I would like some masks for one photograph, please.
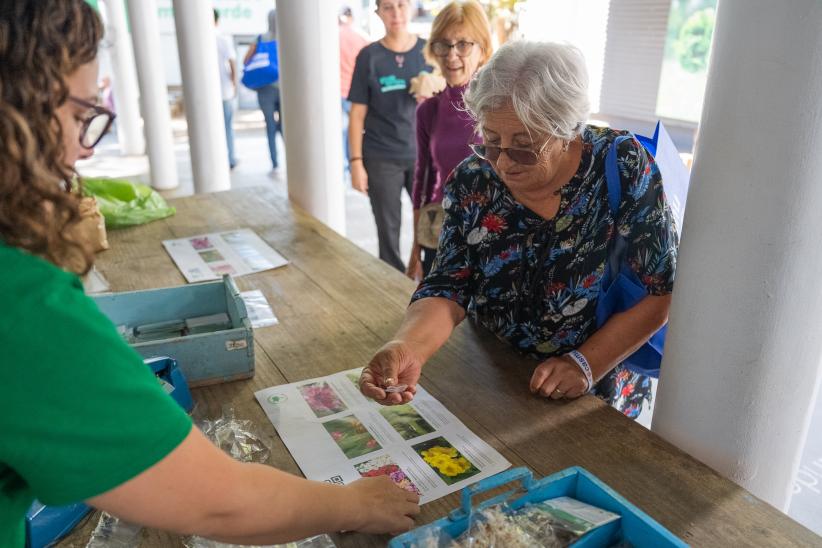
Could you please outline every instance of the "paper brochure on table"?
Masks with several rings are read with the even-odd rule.
[[[249,229],[242,229],[230,231],[193,236],[186,238],[163,241],[163,245],[189,283],[222,279],[224,274],[239,276],[275,268],[285,265],[289,262],[264,242],[259,236]]]
[[[473,433],[440,403],[418,385],[415,397],[411,403],[397,406],[382,406],[362,395],[357,385],[361,369],[353,369],[328,376],[270,388],[255,392],[256,397],[304,474],[309,479],[345,485],[362,477],[386,475],[403,488],[420,494],[421,503],[427,503],[509,468],[511,464],[489,445]]]

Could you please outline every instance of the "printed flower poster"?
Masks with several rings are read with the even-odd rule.
[[[270,387],[256,392],[255,396],[307,479],[345,486],[364,477],[386,476],[402,488],[420,495],[420,503],[424,504],[458,491],[474,482],[487,478],[510,467],[510,463],[481,438],[472,432],[440,402],[433,398],[420,383],[412,403],[386,407],[362,395],[358,385],[361,368],[342,371],[323,377]]]
[[[189,283],[221,279],[224,274],[240,276],[287,265],[288,261],[250,229],[238,229],[224,232],[196,235],[185,238],[163,241],[163,246]]]

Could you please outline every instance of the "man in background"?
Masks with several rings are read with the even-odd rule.
[[[232,38],[221,33],[217,32],[216,37],[222,99],[229,165],[232,170],[237,164],[234,152],[234,138],[233,125],[234,102],[237,92],[237,75],[234,44]],[[219,12],[214,8],[214,22],[217,27],[219,19]]]
[[[348,122],[351,103],[347,99],[357,56],[360,51],[369,41],[354,27],[352,9],[345,5],[340,11],[339,22],[340,68],[342,114],[343,122],[344,164],[344,172],[348,171],[349,150],[348,143]]]

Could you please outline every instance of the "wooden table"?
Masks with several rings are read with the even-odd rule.
[[[100,255],[97,265],[116,292],[185,284],[184,279],[160,244],[161,240],[249,226],[291,262],[286,267],[236,279],[241,290],[262,289],[281,323],[255,331],[256,376],[252,379],[196,389],[193,396],[210,416],[219,416],[223,405],[233,406],[238,417],[252,419],[272,444],[270,464],[299,475],[300,471],[252,394],[259,389],[325,375],[366,364],[376,349],[395,333],[415,284],[290,204],[282,193],[266,186],[172,200],[178,214],[168,219],[108,234],[112,249]],[[526,386],[535,363],[519,356],[488,333],[465,321],[423,371],[422,385],[471,429],[517,466],[529,466],[538,478],[576,464],[589,470],[674,533],[695,546],[821,546],[822,538],[595,398],[588,396],[572,402],[555,402],[530,395]],[[431,522],[459,504],[457,493],[425,505],[418,523]],[[389,537],[348,534],[334,536],[338,546],[384,546]],[[143,531],[143,546],[181,546],[180,538],[158,531]],[[60,545],[83,546],[98,518],[94,516]]]

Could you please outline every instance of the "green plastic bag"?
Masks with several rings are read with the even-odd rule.
[[[83,178],[83,184],[84,194],[96,198],[107,228],[120,228],[142,224],[168,217],[176,213],[175,208],[169,206],[162,196],[148,186],[144,184],[122,179],[100,178]]]

